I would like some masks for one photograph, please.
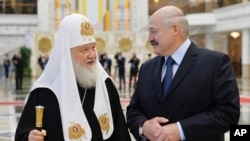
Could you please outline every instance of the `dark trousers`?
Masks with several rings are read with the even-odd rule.
[[[22,89],[22,82],[23,76],[23,72],[16,72],[15,76],[16,74],[15,78],[16,82],[16,90],[21,89]]]
[[[121,91],[122,87],[122,83],[124,87],[124,90],[126,86],[124,85],[126,85],[125,82],[126,84],[125,79],[125,72],[123,71],[119,71],[119,88]]]
[[[9,76],[9,66],[4,66],[5,74],[6,80]]]

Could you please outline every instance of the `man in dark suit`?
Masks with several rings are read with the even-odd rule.
[[[15,66],[15,76],[16,86],[16,90],[20,90],[22,89],[23,73],[24,61],[22,55],[22,54],[20,51],[14,59],[13,57],[13,62]]]
[[[131,86],[133,83],[133,89],[136,83],[137,77],[139,71],[139,67],[140,59],[138,58],[137,57],[135,52],[132,57],[129,61],[130,65],[131,64],[130,68],[129,81],[129,90],[131,90]]]
[[[177,141],[181,140],[204,141],[224,141],[224,133],[228,131],[231,124],[237,124],[240,116],[239,97],[239,93],[235,76],[234,71],[229,58],[226,54],[202,48],[198,48],[194,43],[189,40],[188,22],[182,11],[178,8],[173,6],[166,6],[156,11],[150,18],[148,27],[149,33],[148,39],[151,43],[157,56],[146,62],[141,66],[135,91],[128,106],[126,115],[129,128],[136,140],[142,140],[161,141],[166,140]],[[165,78],[165,74],[170,74],[173,76],[165,80],[171,82],[167,92],[163,93],[162,87],[162,82]],[[169,66],[165,66],[165,61],[172,57],[173,64]],[[169,69],[172,73],[164,72]]]
[[[111,76],[111,71],[112,61],[108,56],[106,52],[104,53],[100,56],[100,62],[103,67],[107,73]]]

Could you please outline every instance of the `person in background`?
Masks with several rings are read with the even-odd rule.
[[[15,67],[15,76],[16,90],[20,90],[22,89],[23,75],[24,59],[23,61],[22,53],[20,52],[15,56],[17,57],[13,57],[13,63]]]
[[[125,72],[125,66],[126,58],[122,55],[122,51],[121,53],[120,51],[116,57],[117,62],[118,66],[119,83],[119,90],[123,90],[121,89],[123,88],[125,92],[126,87]]]
[[[130,70],[129,85],[129,90],[131,90],[131,87],[133,83],[133,89],[135,85],[137,80],[137,75],[139,71],[139,69],[140,59],[138,58],[137,57],[135,52],[132,57],[129,61],[130,65],[131,63]]]
[[[114,68],[114,72],[113,77],[115,80],[118,74],[118,56],[120,52],[117,52],[114,56],[115,61]]]
[[[41,54],[38,58],[37,62],[41,69],[41,70],[45,69],[43,67],[42,59],[42,56]]]
[[[15,70],[16,72],[15,67],[14,61],[15,63],[16,57],[18,55],[14,54],[13,55],[11,59],[10,72],[10,77],[13,78],[15,77]]]
[[[104,68],[107,73],[111,76],[111,72],[112,60],[108,57],[107,53],[104,53],[100,55],[101,59],[100,57],[100,62]]]
[[[149,33],[148,40],[153,47],[154,53],[158,55],[141,65],[138,79],[135,91],[128,106],[126,115],[129,128],[136,140],[165,141],[164,140],[178,141],[182,140],[203,141],[224,141],[224,134],[229,130],[230,125],[237,124],[240,116],[239,93],[234,71],[229,56],[221,52],[214,51],[207,49],[197,47],[189,38],[189,27],[187,19],[181,10],[174,6],[165,6],[158,10],[150,17],[148,27]]]
[[[48,61],[49,57],[48,55],[43,55],[45,56],[40,55],[38,59],[38,64],[40,67],[42,71],[43,71]]]
[[[96,47],[96,41],[94,37],[94,29],[89,19],[83,15],[79,14],[71,14],[65,17],[64,17],[60,24],[55,45],[49,60],[42,74],[34,84],[28,96],[15,133],[15,141],[68,141],[72,140],[91,141],[129,141],[131,140],[122,109],[119,97],[118,92],[112,80],[103,68],[99,62]],[[43,118],[43,122],[41,130],[36,129],[36,115],[35,106],[39,105],[44,107]]]
[[[5,79],[8,79],[9,77],[9,70],[11,62],[10,64],[10,62],[9,55],[7,54],[4,55],[3,63],[5,76]]]

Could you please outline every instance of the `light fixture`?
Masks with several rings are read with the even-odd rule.
[[[230,35],[232,37],[235,39],[239,37],[240,35],[240,33],[238,32],[231,32]]]
[[[158,0],[154,0],[154,3],[158,3],[160,1]]]

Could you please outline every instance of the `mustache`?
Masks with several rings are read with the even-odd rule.
[[[152,44],[150,45],[159,45],[159,43],[157,41],[153,40],[149,42]]]
[[[85,62],[90,63],[91,63],[95,62],[96,59],[89,59]]]

